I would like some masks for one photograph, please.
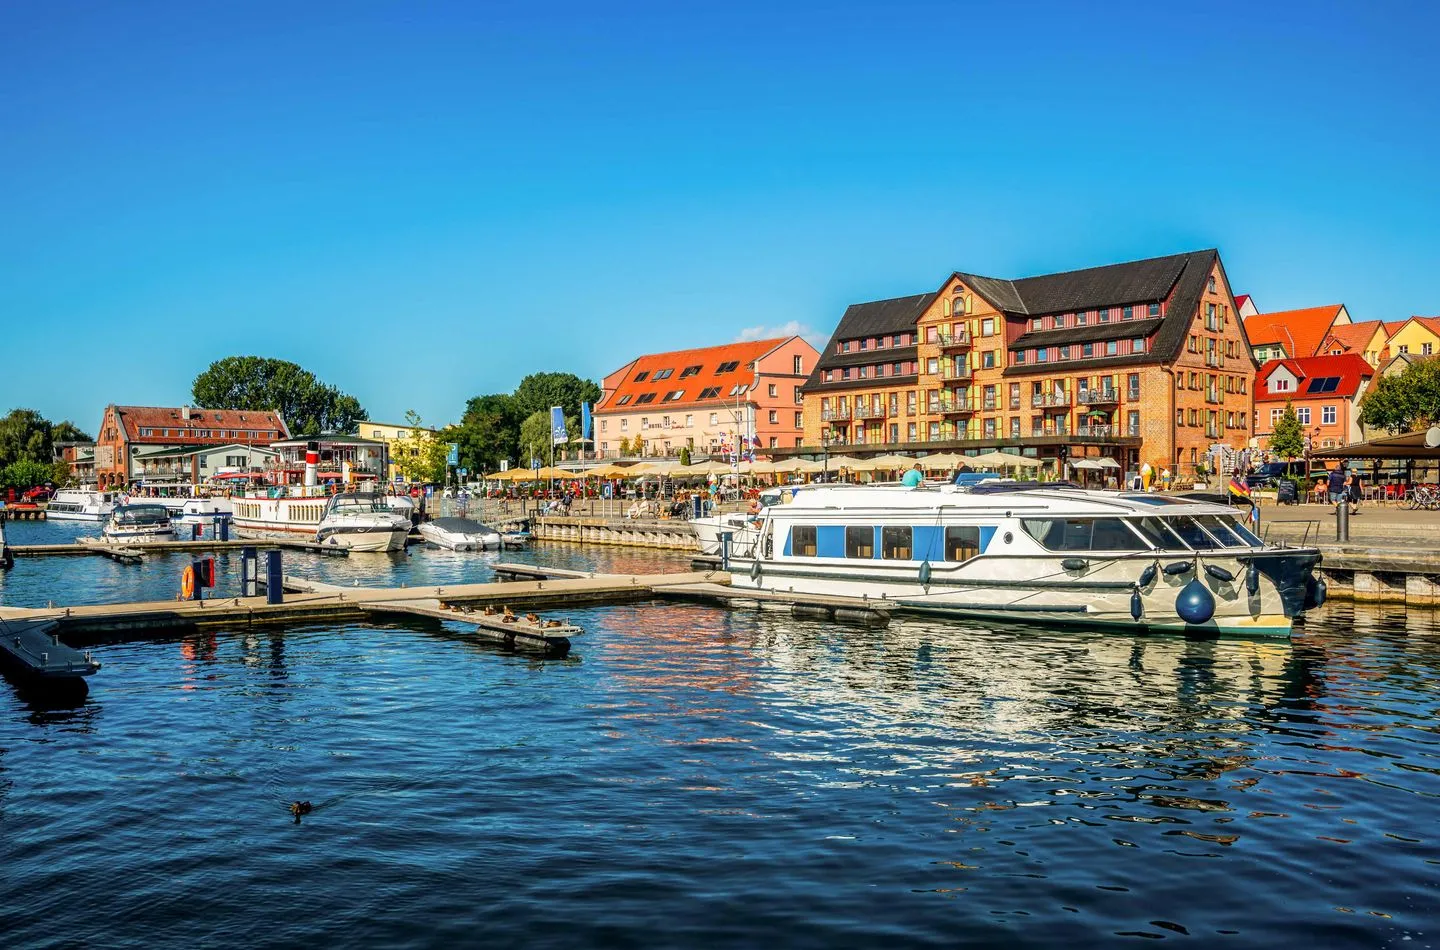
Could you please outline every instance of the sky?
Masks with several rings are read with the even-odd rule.
[[[1440,5],[1415,3],[1170,3],[668,2],[129,2],[51,0],[0,5],[0,413],[21,405],[93,431],[106,404],[184,405],[195,374],[226,355],[288,358],[361,400],[373,419],[400,420],[410,408],[435,425],[458,420],[468,397],[512,390],[526,372],[569,371],[598,380],[639,354],[798,331],[822,343],[849,303],[934,290],[952,270],[1012,278],[1218,246],[1234,287],[1270,311],[1343,301],[1356,320],[1440,313],[1440,71],[1428,60]]]

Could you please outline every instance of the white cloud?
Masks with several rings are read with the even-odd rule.
[[[742,329],[734,342],[739,342],[793,336],[801,336],[818,349],[823,348],[828,339],[828,335],[823,335],[811,327],[798,321],[793,320],[778,326],[755,326]]]

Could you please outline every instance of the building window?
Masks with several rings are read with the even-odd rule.
[[[1087,324],[1088,321],[1086,312],[1077,312],[1075,316],[1075,322],[1077,326],[1082,326]]]
[[[621,431],[628,431],[628,418],[622,418],[620,421],[620,427]]]
[[[996,356],[995,351],[991,350],[992,351],[985,351],[982,355],[982,368],[994,368],[996,364]]]
[[[1284,408],[1272,408],[1270,421],[1272,428],[1276,425],[1283,416],[1284,412]]]
[[[1328,425],[1332,425],[1336,423],[1337,419],[1337,407],[1333,405],[1326,405],[1322,407],[1322,423]]]
[[[1082,345],[1082,356],[1085,358],[1093,357],[1094,353],[1094,345],[1090,343],[1087,343]]]
[[[1132,320],[1134,315],[1134,310],[1133,306],[1126,306],[1122,308],[1122,320]]]
[[[996,331],[994,318],[982,318],[981,325],[981,336],[987,336],[994,335]]]
[[[768,414],[768,420],[770,424],[778,424],[778,410],[770,410]]]
[[[1279,392],[1287,392],[1291,390],[1291,380],[1288,378],[1272,378],[1271,383],[1272,391]]]
[[[1112,340],[1105,343],[1105,354],[1108,356],[1117,355],[1118,351],[1118,342]]]
[[[1311,422],[1311,407],[1297,407],[1295,411],[1298,421],[1303,425],[1309,425]]]
[[[1097,311],[1097,317],[1099,322],[1104,323],[1109,322],[1110,316],[1110,310],[1107,308],[1103,308]]]
[[[793,375],[803,375],[803,358],[797,355],[793,359]]]
[[[1399,354],[1408,354],[1409,350],[1408,344],[1400,344],[1397,349]]]
[[[1070,348],[1068,345],[1059,347],[1058,359],[1062,361],[1070,359]]]
[[[1013,355],[1013,362],[1017,365],[1023,365],[1026,361],[1026,351],[1021,350],[1015,352]]]
[[[1185,424],[1184,415],[1184,410],[1176,408],[1176,417],[1175,422],[1176,426],[1182,426]]]
[[[1211,294],[1217,292],[1217,281],[1215,276],[1211,275],[1208,280],[1208,290]]]
[[[1038,331],[1042,329],[1043,325],[1043,318],[1039,317],[1034,317],[1031,322],[1031,331]]]
[[[648,377],[648,371],[640,371],[635,376],[633,380],[635,382],[644,382]]]
[[[1145,338],[1135,338],[1132,342],[1132,352],[1136,354],[1144,354],[1146,351],[1146,342]]]
[[[1159,303],[1153,303],[1148,305],[1147,312],[1147,316],[1151,318],[1155,318],[1160,316],[1161,307]]]
[[[907,441],[912,442],[916,441],[917,435],[917,424],[912,422],[907,424]]]

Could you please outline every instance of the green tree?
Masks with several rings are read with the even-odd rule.
[[[440,436],[441,442],[456,442],[459,446],[460,465],[474,471],[497,472],[501,460],[514,458],[518,450],[520,438],[520,426],[523,420],[513,396],[509,394],[492,394],[471,398],[459,423],[444,430]]]
[[[688,447],[682,447],[679,452],[679,463],[687,466],[691,464],[691,455]]]
[[[314,375],[293,362],[252,356],[235,356],[216,361],[196,377],[192,386],[192,397],[201,408],[280,411],[293,435],[313,434],[325,431],[347,432],[369,416],[355,398],[319,381]]]
[[[55,469],[52,464],[39,462],[29,459],[21,459],[10,463],[0,470],[0,487],[24,490],[54,480]]]
[[[534,412],[523,420],[520,428],[517,464],[521,467],[530,467],[531,459],[540,459],[543,464],[548,464],[551,450],[551,427],[550,414],[547,410]]]
[[[1276,423],[1268,442],[1269,449],[1281,458],[1289,460],[1297,458],[1304,453],[1304,437],[1301,425],[1291,403],[1287,400],[1283,414]]]
[[[53,425],[35,410],[21,408],[13,410],[0,420],[0,469],[15,462],[24,460],[48,465],[52,461],[53,441]]]
[[[545,372],[530,374],[523,378],[515,390],[514,397],[520,418],[527,419],[536,412],[547,411],[554,406],[561,406],[567,419],[579,416],[581,402],[597,403],[601,396],[601,389],[596,383],[570,373]],[[578,440],[578,431],[572,433]]]
[[[93,438],[69,420],[65,420],[54,425],[52,431],[52,441],[56,443],[63,442],[94,442]]]
[[[407,435],[395,440],[391,446],[391,459],[399,473],[409,482],[442,484],[445,480],[448,446],[424,426],[421,417],[413,410],[407,410],[405,417],[411,428]]]
[[[1427,427],[1440,421],[1440,359],[1424,359],[1410,364],[1402,373],[1394,376],[1382,376],[1375,380],[1361,402],[1359,420],[1362,425],[1398,433]]]

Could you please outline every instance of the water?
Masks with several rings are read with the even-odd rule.
[[[1433,617],[1330,608],[1292,642],[1199,641],[910,622],[875,631],[696,606],[631,605],[562,612],[587,628],[570,659],[546,662],[503,653],[436,626],[295,626],[106,645],[87,700],[57,708],[0,683],[0,930],[6,946],[369,945],[686,946],[1083,946],[1159,938],[1226,946],[1423,947],[1436,943],[1440,782],[1440,643]],[[181,559],[130,567],[92,559],[21,561],[0,588],[5,603],[95,602],[129,596],[172,596]],[[323,579],[443,581],[486,575],[483,557],[418,550],[400,558],[287,558],[293,570]],[[659,570],[684,558],[616,549],[537,546],[533,560],[607,569]],[[316,809],[296,825],[286,806],[303,798]]]

